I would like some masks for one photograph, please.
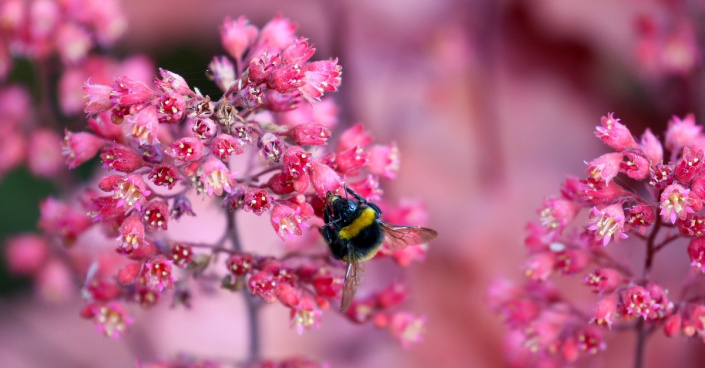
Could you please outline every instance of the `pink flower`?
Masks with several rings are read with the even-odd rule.
[[[640,202],[628,208],[625,222],[627,231],[633,228],[637,228],[640,233],[644,234],[648,227],[655,222],[655,209],[650,205],[644,202]]]
[[[155,185],[167,187],[169,189],[173,188],[177,181],[182,180],[182,179],[177,169],[172,165],[166,164],[168,165],[157,165],[153,168],[148,177]]]
[[[366,146],[371,143],[372,139],[371,135],[365,128],[361,123],[357,123],[346,130],[340,136],[338,145],[336,149],[337,152],[348,150],[355,147],[362,147]]]
[[[542,252],[531,255],[524,265],[524,272],[527,277],[533,280],[540,281],[546,281],[553,272],[556,255],[550,251]]]
[[[209,71],[212,73],[214,81],[221,91],[227,91],[234,85],[236,78],[235,67],[229,59],[225,57],[219,57],[215,56],[209,65]],[[252,63],[255,63],[257,59],[253,59]],[[250,71],[251,69],[251,75],[253,70],[251,64]]]
[[[272,274],[268,272],[260,271],[250,277],[248,284],[251,291],[253,295],[257,295],[263,298],[265,302],[269,303],[273,303],[277,299],[276,290],[276,282]]]
[[[254,264],[254,257],[250,254],[234,254],[226,261],[227,268],[229,272],[236,276],[244,276],[252,272]]]
[[[38,227],[48,234],[59,236],[70,244],[91,225],[91,221],[85,213],[86,212],[75,209],[64,203],[52,197],[50,197],[40,203],[40,218]]]
[[[681,313],[676,313],[670,316],[669,316],[664,324],[664,332],[667,337],[671,337],[681,332],[683,323],[683,317]]]
[[[230,193],[234,185],[236,184],[229,170],[224,163],[215,157],[210,157],[203,165],[203,175],[201,179],[204,189],[209,196],[215,195],[218,196],[222,195],[224,191]]]
[[[33,174],[42,177],[53,177],[57,175],[62,168],[62,140],[56,132],[48,129],[38,129],[30,137],[28,153],[28,165]]]
[[[175,242],[170,249],[171,260],[175,266],[182,268],[187,268],[191,263],[194,257],[194,254],[191,246],[184,244]]]
[[[695,238],[691,240],[688,246],[687,251],[691,261],[691,267],[697,271],[701,273],[705,273],[705,238],[699,237],[701,238]]]
[[[422,316],[418,317],[408,313],[403,312],[399,312],[394,314],[390,317],[389,330],[393,337],[401,344],[404,349],[408,348],[413,344],[420,342],[425,329],[426,318]]]
[[[624,226],[625,218],[621,202],[613,205],[607,206],[600,209],[593,207],[588,222],[589,226],[586,229],[593,231],[596,240],[601,240],[602,245],[606,246],[612,238],[618,243],[620,238],[621,239],[627,238],[628,236],[624,231]]]
[[[83,28],[73,23],[63,23],[58,28],[56,32],[56,42],[63,64],[73,64],[77,63],[83,59],[93,45],[90,33]]]
[[[368,149],[368,156],[367,169],[373,174],[390,179],[394,179],[400,167],[400,153],[395,143],[388,146],[380,145],[374,145]]]
[[[302,146],[307,145],[324,145],[331,134],[330,129],[314,123],[304,123],[296,126],[287,132],[287,136],[294,140],[297,144]]]
[[[642,150],[646,156],[649,159],[651,166],[662,163],[663,157],[663,147],[661,143],[654,135],[648,127],[643,134],[641,140],[640,146]]]
[[[585,162],[588,166],[586,173],[590,174],[595,180],[601,180],[608,183],[618,174],[621,166],[624,154],[620,153],[607,153],[590,162]]]
[[[204,146],[198,138],[192,137],[185,137],[172,142],[164,152],[181,162],[191,162],[195,160],[200,159],[203,154]]]
[[[701,134],[702,126],[695,125],[695,118],[693,114],[688,114],[683,120],[674,115],[672,119],[668,124],[668,129],[665,134],[666,148],[672,151],[677,151],[684,147],[689,147],[694,144],[698,136]]]
[[[126,332],[129,325],[133,323],[133,319],[129,317],[125,309],[121,303],[117,302],[104,303],[98,302],[93,302],[84,307],[81,314],[84,318],[91,319],[96,323],[98,330],[107,336],[115,339],[119,338],[121,334]]]
[[[146,243],[145,234],[145,229],[139,217],[134,215],[125,219],[119,229],[120,236],[117,238],[119,245],[118,251],[122,253],[129,254]]]
[[[616,289],[619,284],[623,281],[622,275],[616,270],[608,268],[597,268],[591,273],[586,275],[583,282],[592,289],[593,293],[597,293],[601,295],[610,293]]]
[[[291,310],[290,318],[292,326],[296,328],[298,334],[302,334],[304,330],[308,330],[314,327],[316,328],[320,327],[322,311],[316,307],[311,298],[305,295],[302,295],[297,306]]]
[[[169,213],[167,203],[160,200],[156,200],[149,203],[144,210],[143,221],[145,223],[147,231],[151,231],[160,228],[163,230],[167,230]]]
[[[48,257],[48,245],[46,241],[42,236],[31,234],[21,234],[8,238],[4,248],[5,261],[10,272],[16,275],[32,275],[39,271],[46,261]]]
[[[613,294],[602,299],[598,301],[594,316],[591,322],[601,326],[605,326],[610,328],[614,322],[615,317],[617,317],[617,297]]]
[[[320,61],[313,62],[307,65],[303,77],[304,85],[299,87],[299,91],[302,93],[303,97],[309,101],[319,101],[325,92],[335,92],[341,83],[342,66],[337,64],[338,60],[336,60]]]
[[[125,213],[134,208],[139,212],[147,202],[146,197],[152,193],[147,188],[147,186],[143,179],[138,175],[130,175],[125,177],[117,182],[117,186],[112,197],[118,200],[117,207],[124,207]]]
[[[219,27],[220,29],[221,42],[226,51],[236,60],[241,60],[244,53],[254,42],[258,36],[258,29],[254,26],[249,24],[248,20],[243,15],[235,20],[228,17],[225,18],[223,25]]]
[[[154,83],[164,92],[171,92],[181,96],[195,97],[196,95],[190,88],[187,83],[182,76],[165,69],[159,68],[159,72],[161,79],[155,77]]]
[[[72,169],[87,161],[96,155],[98,151],[108,142],[92,134],[83,132],[75,133],[66,130],[64,139],[62,145],[62,154],[69,168]]]
[[[618,151],[622,151],[626,149],[637,147],[636,141],[628,129],[623,124],[619,123],[620,119],[614,118],[613,113],[608,113],[607,117],[602,116],[601,121],[602,126],[598,126],[596,129],[595,135],[608,145]]]
[[[577,214],[580,207],[577,203],[561,198],[548,198],[544,200],[543,207],[538,210],[541,225],[550,232],[555,232],[559,234],[570,223],[571,223]]]
[[[125,76],[115,79],[112,85],[113,90],[110,96],[113,103],[122,107],[129,107],[133,105],[139,105],[144,104],[158,96],[156,92],[152,90],[145,84]]]
[[[299,208],[295,209],[287,205],[276,204],[272,210],[271,223],[278,236],[283,240],[292,239],[293,237],[302,235],[302,227],[308,227],[305,221],[311,216],[304,216]]]
[[[652,299],[650,293],[643,287],[635,285],[628,288],[623,294],[623,301],[627,315],[634,316],[639,316],[646,319],[655,317],[654,311],[659,307]]]
[[[181,122],[185,115],[186,103],[183,96],[177,93],[171,92],[166,92],[160,96],[157,103],[158,113],[158,122],[166,124],[176,124]]]
[[[675,167],[675,174],[677,179],[682,182],[685,183],[691,182],[694,178],[701,176],[705,168],[703,161],[705,157],[705,153],[701,150],[694,151],[687,147],[683,147],[682,155]]]
[[[273,201],[273,197],[269,195],[267,191],[263,189],[252,189],[245,194],[243,207],[245,211],[251,211],[258,216],[271,208]]]
[[[154,106],[149,106],[134,114],[132,114],[126,117],[123,126],[123,132],[126,138],[136,141],[139,145],[149,144],[150,145],[158,143],[157,134],[157,128],[158,124],[157,111]]]
[[[276,50],[282,50],[296,40],[295,32],[296,28],[296,25],[292,24],[289,19],[285,18],[280,15],[278,15],[270,21],[261,29],[258,44],[263,46],[264,48],[268,48]]]
[[[649,176],[650,170],[650,164],[648,160],[641,151],[629,149],[622,152],[624,160],[620,165],[620,171],[626,173],[631,178],[637,180],[644,180]]]
[[[83,89],[88,100],[85,107],[84,112],[88,114],[96,114],[111,109],[114,105],[111,99],[112,87],[107,85],[95,84],[91,84],[89,79],[84,85]]]
[[[145,263],[140,276],[140,282],[147,287],[157,291],[161,291],[167,288],[172,288],[176,278],[172,276],[172,262],[160,255],[149,259]]]
[[[144,164],[140,156],[128,147],[117,144],[112,144],[104,147],[100,156],[104,167],[121,172],[130,173],[136,170]]]
[[[339,188],[341,184],[339,176],[333,169],[326,165],[315,160],[313,160],[311,170],[311,181],[317,196],[324,199],[327,192],[333,192]]]
[[[675,223],[677,218],[682,220],[686,218],[687,214],[695,212],[695,208],[701,207],[702,203],[700,199],[690,194],[690,189],[686,189],[679,184],[672,184],[666,187],[661,195],[660,202],[661,214],[665,220]]]

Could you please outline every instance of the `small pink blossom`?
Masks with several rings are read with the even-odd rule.
[[[283,240],[292,239],[293,237],[302,235],[302,229],[309,226],[305,222],[309,216],[304,215],[299,208],[295,209],[287,205],[276,204],[272,210],[271,223],[278,236]]]
[[[422,316],[418,317],[404,312],[399,312],[392,315],[390,319],[389,328],[390,332],[395,339],[406,349],[412,346],[412,344],[420,343],[425,329],[426,318]]]
[[[594,316],[591,322],[601,326],[611,328],[617,315],[617,296],[613,294],[598,301]]]
[[[27,276],[32,275],[39,271],[47,260],[49,247],[46,240],[42,236],[31,234],[22,234],[13,236],[7,239],[4,251],[5,261],[10,272],[16,275],[22,275]]]
[[[313,159],[311,170],[311,181],[316,193],[320,198],[324,198],[327,192],[333,192],[339,188],[341,184],[339,175],[334,170],[328,166]]]
[[[596,128],[595,135],[608,145],[618,151],[622,151],[626,149],[637,147],[636,141],[627,127],[620,123],[619,124],[620,119],[614,118],[613,113],[608,113],[608,117],[601,117],[601,125]]]
[[[663,147],[661,143],[654,135],[648,127],[643,134],[641,140],[640,146],[642,150],[650,162],[651,166],[662,163],[663,159]]]
[[[694,144],[697,138],[701,133],[703,127],[695,124],[695,117],[693,114],[689,114],[682,119],[676,116],[671,119],[668,124],[668,129],[665,134],[666,148],[672,151],[677,151],[684,147],[689,147]]]
[[[613,240],[618,243],[620,238],[621,239],[627,238],[629,236],[624,232],[625,218],[621,202],[613,205],[607,206],[600,209],[597,207],[593,207],[588,222],[589,226],[586,229],[593,231],[596,240],[601,241],[602,245],[606,246],[612,238]]]
[[[619,173],[624,154],[620,153],[607,153],[590,162],[585,162],[588,166],[586,173],[590,174],[595,180],[601,180],[608,183]]]
[[[542,208],[538,210],[541,225],[548,231],[560,233],[569,223],[571,223],[577,214],[580,207],[577,203],[561,198],[546,198]]]
[[[316,328],[320,327],[322,311],[316,307],[311,298],[304,295],[300,299],[298,305],[294,308],[292,308],[290,316],[292,326],[296,328],[298,334],[302,334],[304,330],[308,330],[312,328]]]
[[[129,325],[133,324],[133,319],[128,316],[127,312],[122,304],[117,302],[102,303],[100,302],[94,302],[84,307],[81,314],[84,318],[91,319],[96,323],[98,330],[107,336],[116,339],[122,334],[126,332]]]
[[[234,185],[236,184],[229,170],[224,163],[215,157],[210,157],[203,165],[203,175],[201,179],[204,189],[209,196],[215,195],[220,197],[225,192],[230,193]]]
[[[176,279],[172,274],[172,264],[170,260],[161,255],[149,259],[145,262],[140,275],[140,283],[148,287],[157,291],[161,291],[168,288],[172,288]]]
[[[650,175],[650,163],[647,157],[641,151],[629,149],[622,152],[624,160],[620,165],[620,171],[626,173],[631,178],[637,180],[644,180]]]
[[[123,133],[127,139],[136,141],[139,145],[150,144],[155,144],[159,142],[157,135],[157,128],[158,124],[157,111],[154,106],[148,106],[135,114],[131,114],[125,118],[123,125]]]
[[[373,174],[390,179],[394,179],[400,168],[400,153],[395,143],[388,146],[380,145],[375,145],[368,148],[368,156],[367,169]]]
[[[691,240],[688,246],[687,251],[691,261],[691,267],[695,270],[701,273],[705,273],[705,238],[699,237],[701,238],[695,238]]]
[[[675,169],[675,174],[677,179],[682,182],[685,183],[691,182],[695,177],[700,177],[705,170],[705,164],[703,161],[705,154],[702,150],[693,150],[684,146],[681,157],[676,164]]]
[[[66,130],[64,139],[62,143],[62,154],[70,170],[71,169],[75,168],[95,156],[98,152],[107,142],[101,138],[89,133],[82,132],[74,133]]]
[[[554,264],[556,260],[556,255],[552,252],[548,251],[546,252],[537,253],[531,256],[524,265],[524,272],[526,276],[533,280],[542,281],[546,281],[553,272],[554,268]]]
[[[601,295],[608,294],[614,291],[623,280],[622,275],[616,270],[608,268],[599,268],[588,274],[584,277],[584,283],[591,288],[593,293],[596,293]]]
[[[661,195],[660,202],[660,206],[661,210],[660,215],[664,217],[665,220],[675,223],[677,219],[685,220],[687,214],[696,212],[694,208],[702,207],[702,202],[694,196],[690,196],[690,189],[685,188],[679,184],[672,184],[665,188]]]
[[[40,177],[45,177],[50,178],[55,176],[63,169],[62,160],[62,138],[55,132],[48,129],[39,129],[34,132],[30,138],[28,150],[28,165],[32,173]]]

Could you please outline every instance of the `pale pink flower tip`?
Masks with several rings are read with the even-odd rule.
[[[608,113],[608,117],[601,117],[601,126],[596,127],[595,135],[608,145],[618,151],[630,148],[637,148],[637,144],[629,129],[618,121],[621,119],[614,118],[613,113]]]
[[[673,115],[673,119],[669,121],[668,128],[665,134],[666,149],[667,148],[672,151],[676,151],[684,147],[689,147],[695,143],[702,130],[702,126],[696,125],[695,121],[695,117],[693,114],[689,114],[683,119]]]

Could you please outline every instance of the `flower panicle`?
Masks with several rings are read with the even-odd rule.
[[[515,344],[508,344],[519,356],[527,351],[551,364],[571,364],[581,356],[599,353],[607,347],[604,336],[626,329],[639,329],[632,321],[640,321],[651,329],[662,328],[666,336],[697,336],[705,340],[703,320],[705,295],[682,295],[676,300],[649,271],[659,250],[680,239],[688,239],[687,253],[692,273],[705,273],[705,223],[702,198],[705,194],[705,171],[703,167],[705,135],[692,114],[683,118],[675,117],[670,121],[662,141],[648,128],[638,140],[613,113],[609,113],[595,130],[595,135],[613,150],[585,163],[588,167],[584,178],[568,177],[558,196],[548,197],[538,212],[540,220],[529,223],[526,244],[529,256],[523,266],[527,279],[522,285],[506,280],[498,280],[489,288],[488,301],[492,310],[503,317]],[[551,280],[559,275],[582,277],[583,283],[595,296],[591,306],[575,305]],[[638,242],[646,253],[643,273],[611,255],[616,248],[632,247]],[[664,152],[671,154],[668,162]]]

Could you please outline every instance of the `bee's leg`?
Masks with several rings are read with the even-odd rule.
[[[367,200],[353,190],[345,186],[345,189],[347,193],[349,193],[355,197],[360,203],[367,204]]]

